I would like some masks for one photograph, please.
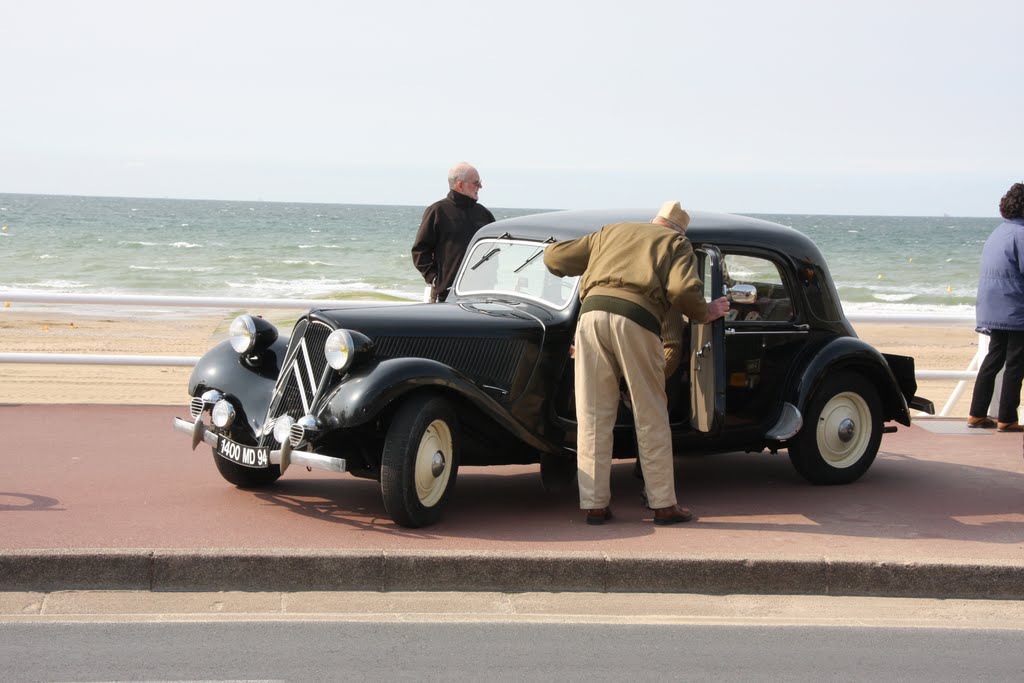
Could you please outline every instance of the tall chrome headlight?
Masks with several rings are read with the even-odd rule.
[[[256,334],[255,325],[252,316],[247,315],[243,315],[236,318],[230,325],[229,330],[230,342],[235,351],[239,353],[245,353],[251,350],[255,342]]]
[[[264,350],[273,344],[278,339],[278,332],[275,326],[262,318],[249,315],[243,315],[236,318],[229,327],[229,335],[231,344],[235,351],[241,354]]]
[[[339,371],[343,371],[351,364],[355,351],[352,335],[347,329],[339,329],[332,332],[327,339],[325,343],[325,354],[327,362],[332,368]]]

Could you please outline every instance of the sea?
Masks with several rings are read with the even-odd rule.
[[[296,298],[369,298],[422,300],[424,284],[411,262],[410,249],[424,206],[332,204],[0,194],[0,300],[5,292],[23,292]],[[973,315],[981,250],[985,240],[1001,219],[993,217],[926,217],[775,214],[747,214],[791,227],[809,236],[825,255],[846,312]],[[513,209],[489,207],[498,219],[556,209]]]

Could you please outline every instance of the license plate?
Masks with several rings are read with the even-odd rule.
[[[218,455],[234,463],[251,468],[266,468],[270,466],[269,447],[258,447],[241,444],[220,435],[216,451]]]

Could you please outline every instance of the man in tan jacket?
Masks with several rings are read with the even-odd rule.
[[[607,225],[587,236],[550,245],[544,252],[544,263],[557,276],[581,275],[580,294],[582,303],[575,343],[575,389],[578,427],[577,440],[578,477],[581,509],[585,510],[587,524],[602,524],[613,517],[609,507],[612,436],[618,404],[620,379],[624,377],[633,404],[640,463],[643,471],[648,504],[654,511],[654,524],[663,525],[689,521],[693,514],[676,504],[672,446],[666,396],[661,322],[671,307],[693,320],[710,322],[725,315],[730,305],[725,297],[706,303],[694,252],[684,233],[690,218],[677,201],[666,202],[651,223],[620,223]]]

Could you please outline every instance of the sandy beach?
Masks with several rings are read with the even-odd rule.
[[[212,310],[192,317],[165,317],[128,318],[60,312],[20,311],[13,307],[0,309],[0,348],[3,352],[199,356],[216,343],[227,338],[227,327],[237,312]],[[0,363],[0,403],[59,404],[127,404],[186,405],[189,399],[187,389],[190,367],[16,364]],[[857,334],[883,352],[914,356],[918,370],[965,370],[977,351],[977,334],[968,326],[953,328],[931,325],[899,325],[864,323],[856,325]],[[931,399],[939,411],[958,382],[931,380],[919,383],[918,394]],[[967,414],[972,384],[968,384],[951,414],[961,417]],[[267,318],[288,327],[299,312],[274,310]]]

